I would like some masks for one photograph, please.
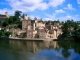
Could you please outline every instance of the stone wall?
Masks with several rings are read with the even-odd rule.
[[[26,32],[27,38],[33,38],[33,31],[31,30],[27,30]]]
[[[24,20],[22,22],[22,30],[26,30],[27,28],[27,22],[28,21]]]

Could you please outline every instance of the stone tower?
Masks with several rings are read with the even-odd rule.
[[[28,17],[29,19],[28,14],[23,14],[23,19],[25,20],[29,20]]]
[[[6,17],[9,18],[8,12],[5,12]]]
[[[25,31],[27,30],[31,30],[31,20],[27,18],[29,18],[27,14],[25,14],[23,15],[22,26],[22,30],[26,30]]]

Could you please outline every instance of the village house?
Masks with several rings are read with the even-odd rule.
[[[33,28],[38,29],[44,29],[45,27],[45,23],[41,20],[40,20],[35,17],[34,20],[35,21],[34,24],[35,27]]]

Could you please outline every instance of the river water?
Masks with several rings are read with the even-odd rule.
[[[22,41],[8,40],[0,40],[0,60],[80,60],[80,43],[78,42],[71,42],[67,41],[69,42],[65,41],[67,42],[63,41],[65,42],[60,41],[62,42],[58,41]]]

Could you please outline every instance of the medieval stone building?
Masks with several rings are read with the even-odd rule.
[[[23,18],[22,23],[22,31],[25,31],[26,33],[26,38],[57,38],[60,33],[61,35],[61,31],[59,27],[59,23],[55,23],[54,25],[48,24],[50,25],[45,25],[45,23],[41,20],[37,19],[35,16],[34,21],[32,24],[31,21],[27,14],[24,14],[22,20]]]
[[[5,12],[3,16],[3,14],[0,14],[0,21],[2,21],[2,22],[7,18],[9,18],[8,12]]]
[[[22,30],[31,30],[31,21],[28,16],[29,15],[25,14],[23,15],[22,26]]]

